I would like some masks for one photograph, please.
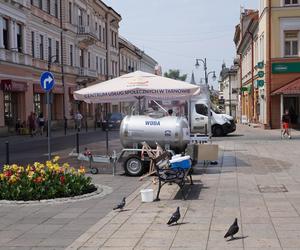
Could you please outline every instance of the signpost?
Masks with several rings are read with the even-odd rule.
[[[40,78],[40,83],[42,88],[46,91],[47,99],[48,121],[48,160],[51,160],[51,112],[50,93],[55,84],[54,76],[53,76],[51,72],[45,71],[47,72],[43,72]]]

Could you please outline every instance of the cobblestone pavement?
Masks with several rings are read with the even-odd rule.
[[[64,249],[100,219],[104,217],[121,198],[129,195],[142,184],[137,178],[131,178],[124,176],[121,166],[118,167],[116,176],[112,176],[112,168],[104,164],[92,164],[100,169],[100,174],[92,176],[94,183],[108,186],[112,188],[113,192],[103,197],[63,204],[25,205],[12,206],[10,205],[0,205],[0,250],[15,249],[25,250],[30,249]],[[83,162],[68,156],[72,148],[67,148],[55,152],[55,154],[61,156],[61,161],[71,163],[71,165],[77,167],[81,165],[88,166],[87,162]],[[91,140],[92,142],[81,146],[81,149],[88,147],[95,153],[105,154],[105,144],[99,140]],[[110,141],[110,150],[121,148],[118,139],[114,139]],[[93,136],[93,132],[87,136]],[[31,137],[26,140],[31,141]]]
[[[112,211],[85,232],[69,245],[68,249],[175,249],[202,249],[217,250],[230,249],[237,250],[244,249],[251,250],[278,249],[291,250],[300,249],[300,160],[300,132],[295,132],[292,140],[280,140],[280,131],[267,131],[241,126],[238,130],[238,134],[216,140],[220,147],[219,164],[206,167],[198,165],[194,175],[195,185],[187,188],[188,197],[186,201],[181,200],[176,185],[167,185],[163,187],[160,202],[150,203],[141,203],[140,199],[139,188],[129,197],[127,210],[120,213]],[[236,216],[239,220],[240,228],[237,239],[233,241],[227,241],[222,237]],[[178,226],[167,227],[166,223],[177,206],[181,207],[182,216]]]

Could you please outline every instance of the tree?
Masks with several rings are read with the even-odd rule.
[[[185,81],[187,77],[187,74],[180,75],[180,70],[170,69],[169,71],[164,73],[164,75],[165,77],[177,80]]]

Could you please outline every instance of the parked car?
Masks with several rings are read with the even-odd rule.
[[[112,129],[119,129],[120,127],[120,125],[124,117],[125,116],[121,113],[115,112],[113,113],[109,113],[107,117],[102,121],[102,129],[103,131],[107,129],[105,128]]]

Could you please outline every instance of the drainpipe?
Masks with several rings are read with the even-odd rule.
[[[271,115],[272,117],[271,106],[271,87],[272,81],[271,77],[272,73],[271,55],[272,49],[271,44],[272,26],[271,22],[272,18],[272,12],[271,14],[272,9],[271,4],[271,0],[268,0],[268,24],[267,28],[268,32],[268,40],[267,44],[268,48],[267,52],[268,68],[268,80],[266,86],[266,93],[267,99],[266,103],[267,113],[267,124],[271,130],[272,126],[272,122]]]
[[[64,58],[63,41],[63,8],[62,6],[63,2],[64,1],[60,0],[60,23],[61,35],[60,33],[61,39],[60,38],[61,46],[61,72],[62,76],[61,81],[62,79],[63,93],[63,111],[64,129],[64,135],[68,134],[67,133],[67,121],[65,107],[66,109],[65,98],[66,92],[65,88],[65,84],[64,67]]]
[[[242,54],[239,54],[240,58],[239,66],[240,68],[240,91],[241,95],[240,102],[240,123],[242,123],[243,109],[243,92],[241,90],[243,86],[242,81],[242,68],[243,70],[242,63]]]

